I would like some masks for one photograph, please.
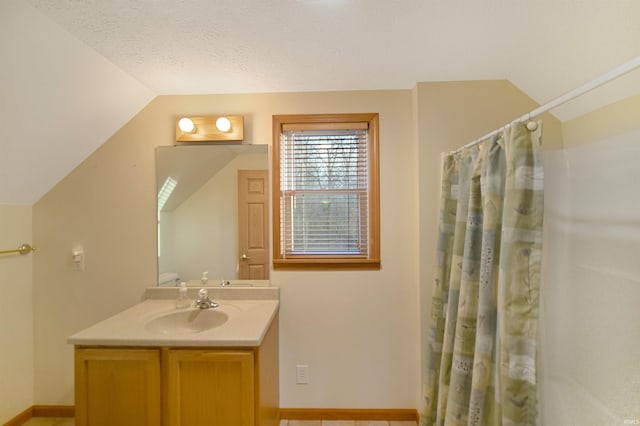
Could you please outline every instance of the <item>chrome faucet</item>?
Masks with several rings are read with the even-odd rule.
[[[230,285],[230,281],[226,280],[223,277],[220,283],[220,286],[228,286]]]
[[[196,299],[194,304],[195,308],[200,309],[205,309],[216,308],[220,305],[210,299],[208,295],[208,290],[205,288],[200,288],[198,295],[198,299]]]

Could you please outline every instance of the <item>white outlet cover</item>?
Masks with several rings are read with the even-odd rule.
[[[296,384],[308,384],[309,382],[309,374],[308,365],[296,365]]]

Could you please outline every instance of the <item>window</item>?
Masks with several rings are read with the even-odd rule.
[[[273,261],[274,269],[380,269],[379,231],[378,114],[295,115],[273,115],[273,220],[274,232]]]

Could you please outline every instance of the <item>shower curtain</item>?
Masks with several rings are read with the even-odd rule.
[[[424,382],[424,400],[420,421],[420,425],[503,425],[516,426],[535,425],[537,416],[536,357],[543,214],[543,174],[540,145],[541,123],[531,132],[525,124],[515,122],[500,133],[458,153],[448,154],[443,159],[442,184],[436,274],[433,289],[431,321],[428,331],[426,372]]]

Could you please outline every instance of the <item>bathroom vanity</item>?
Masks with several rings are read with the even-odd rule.
[[[277,293],[278,289],[224,289],[213,291],[213,297],[220,306],[212,310],[176,310],[172,292],[156,289],[155,299],[150,299],[70,337],[69,342],[75,344],[75,371],[76,425],[131,425],[196,426],[201,425],[278,426],[279,397],[278,362],[278,300],[267,298]]]

